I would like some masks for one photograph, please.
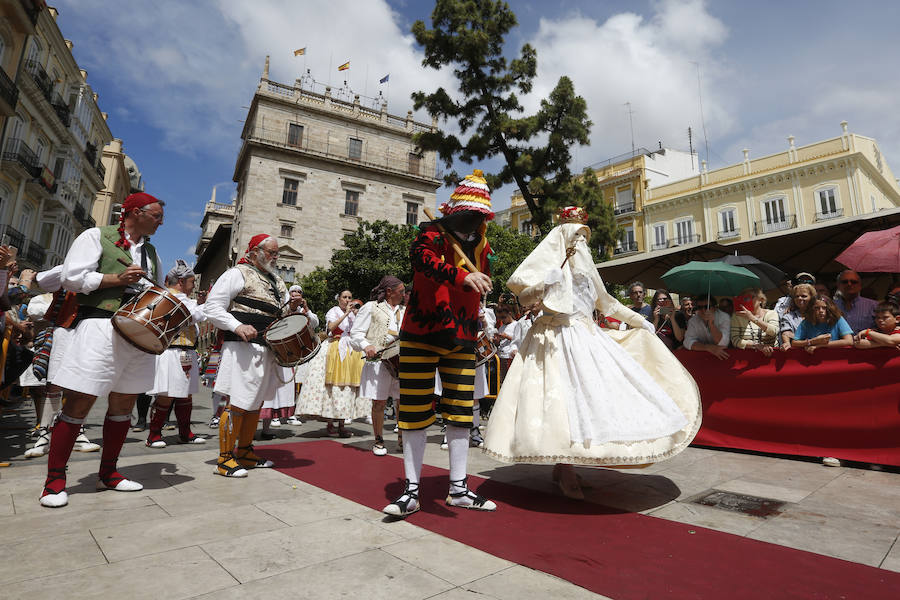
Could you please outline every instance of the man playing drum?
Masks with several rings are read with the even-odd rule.
[[[254,454],[252,443],[258,424],[262,405],[265,400],[274,398],[278,387],[283,384],[278,377],[282,368],[275,360],[273,352],[265,345],[262,335],[266,328],[281,317],[290,314],[288,290],[283,281],[274,271],[280,248],[272,236],[260,234],[251,238],[245,255],[238,264],[221,275],[210,291],[204,307],[208,320],[226,333],[214,392],[230,396],[230,404],[219,423],[220,453],[216,472],[226,477],[247,477],[247,469],[273,467],[273,463]]]
[[[196,349],[199,327],[195,324],[206,319],[203,305],[189,298],[194,289],[196,278],[195,272],[180,258],[166,276],[165,281],[168,291],[181,301],[191,313],[192,323],[184,328],[165,350],[156,359],[156,375],[153,390],[148,394],[156,395],[149,423],[149,432],[146,445],[152,448],[165,448],[167,443],[162,439],[162,431],[169,409],[172,404],[178,426],[180,443],[205,443],[205,438],[197,436],[191,431],[192,394],[197,392],[199,387],[199,367]]]
[[[372,399],[372,423],[375,440],[372,452],[378,456],[385,456],[387,452],[382,435],[386,401],[389,396],[398,401],[400,392],[398,379],[388,368],[384,360],[372,360],[390,344],[396,340],[399,332],[398,314],[405,291],[403,282],[393,276],[385,276],[371,293],[372,300],[364,305],[357,315],[350,333],[351,344],[355,350],[363,352],[367,360],[360,376],[360,397]]]
[[[48,474],[40,501],[43,506],[60,507],[67,504],[66,481],[66,466],[81,426],[98,396],[108,395],[108,406],[103,428],[102,450],[97,488],[121,491],[137,491],[144,488],[141,484],[123,477],[116,469],[117,460],[130,425],[130,417],[137,394],[149,390],[153,384],[155,369],[155,356],[135,348],[112,328],[111,317],[123,303],[149,285],[142,277],[157,278],[160,268],[155,248],[147,241],[163,221],[163,202],[148,194],[141,192],[130,195],[123,204],[120,225],[89,228],[75,239],[64,261],[62,272],[62,284],[65,289],[78,293],[78,313],[71,342],[53,382],[64,390],[64,403],[52,435],[48,460]]]
[[[426,430],[435,420],[431,399],[434,392],[434,370],[438,370],[443,388],[439,408],[447,428],[450,469],[450,489],[445,501],[448,506],[490,511],[497,509],[495,503],[468,490],[466,473],[470,429],[473,423],[473,400],[475,369],[474,344],[482,325],[479,319],[481,296],[491,291],[488,259],[490,249],[485,236],[486,220],[493,218],[489,189],[481,171],[477,169],[460,183],[450,198],[450,202],[439,207],[444,217],[432,223],[423,223],[410,251],[414,288],[403,318],[400,335],[400,401],[398,423],[404,437],[404,463],[407,487],[398,499],[383,509],[386,514],[402,517],[419,510],[418,490],[426,443]],[[466,259],[474,268],[465,269]]]

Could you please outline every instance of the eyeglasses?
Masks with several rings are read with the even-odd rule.
[[[266,255],[271,257],[275,257],[279,256],[279,250],[275,250],[271,251],[264,248],[260,248]]]
[[[838,282],[845,285],[853,285],[860,284],[860,280],[844,279],[842,279]]]
[[[162,222],[164,218],[164,214],[162,212],[158,213],[152,213],[145,209],[139,209],[141,213],[145,214],[150,217],[159,222]]]

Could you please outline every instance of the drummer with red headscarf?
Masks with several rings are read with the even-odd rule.
[[[254,454],[252,443],[259,421],[263,401],[274,399],[279,387],[285,384],[280,378],[283,370],[262,338],[262,333],[272,322],[295,311],[297,303],[292,306],[286,285],[275,271],[280,248],[275,238],[265,233],[251,237],[245,256],[236,266],[224,272],[210,290],[205,306],[207,318],[213,325],[226,332],[214,391],[230,397],[230,403],[219,423],[220,453],[216,473],[228,477],[247,477],[247,469],[273,467],[273,463]]]
[[[123,204],[119,225],[89,228],[75,239],[65,259],[62,270],[62,287],[77,294],[78,308],[71,345],[78,352],[67,352],[53,382],[63,389],[64,404],[51,439],[48,461],[48,474],[40,501],[43,506],[60,507],[67,504],[66,481],[66,466],[82,424],[98,396],[108,396],[108,408],[103,427],[103,444],[97,488],[121,491],[137,491],[144,488],[140,483],[127,479],[116,470],[118,456],[126,437],[136,396],[154,386],[155,356],[137,349],[113,329],[111,319],[118,307],[150,285],[142,276],[157,281],[160,270],[157,252],[148,239],[163,221],[163,202],[148,194],[141,192],[130,195]]]

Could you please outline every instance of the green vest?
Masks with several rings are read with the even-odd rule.
[[[129,265],[133,263],[133,259],[129,251],[115,245],[120,238],[117,225],[99,227],[102,252],[96,272],[107,274],[117,274],[123,272],[127,267],[118,261],[119,257],[125,259]],[[121,305],[125,286],[117,286],[95,290],[87,294],[78,294],[78,304],[111,312],[115,312]],[[148,265],[152,264],[154,269],[158,268],[158,263],[156,250],[150,243],[145,241],[144,246],[147,255]],[[158,274],[154,272],[154,278],[158,278]]]

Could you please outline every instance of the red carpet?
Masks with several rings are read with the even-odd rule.
[[[425,465],[421,485],[422,510],[408,518],[411,523],[502,558],[554,575],[597,593],[619,600],[672,598],[677,599],[843,598],[872,600],[900,598],[900,574],[707,529],[549,495],[506,484],[470,476],[468,485],[499,504],[495,514],[448,508],[442,503],[447,491],[447,471]],[[281,472],[371,508],[380,509],[402,492],[402,461],[395,457],[376,457],[369,452],[328,440],[259,447],[257,453],[273,460]]]

